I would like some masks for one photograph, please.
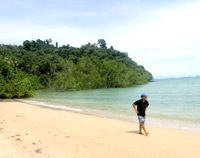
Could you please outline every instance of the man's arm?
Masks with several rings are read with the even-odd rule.
[[[137,115],[139,112],[139,110],[138,112],[134,103],[132,104],[134,109]]]
[[[145,114],[147,112],[148,106],[147,106],[145,110]]]

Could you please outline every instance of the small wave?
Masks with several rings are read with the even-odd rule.
[[[38,101],[33,101],[23,100],[19,100],[19,101],[27,103],[41,106],[46,107],[58,109],[63,110],[73,111],[78,112],[82,112],[83,110],[82,109],[67,107],[68,106],[58,105],[50,104]]]
[[[171,128],[177,129],[188,130],[196,132],[200,132],[200,124],[198,123],[187,122],[176,120],[170,120],[161,118],[157,118],[149,117],[147,115],[146,123],[152,126],[156,126],[160,127]],[[99,112],[99,115],[103,117],[118,119],[128,121],[132,121],[136,122],[138,121],[137,116],[133,115],[113,114],[115,113],[109,112]]]
[[[155,126],[163,127],[168,128],[180,129],[184,130],[188,130],[196,132],[200,132],[200,125],[199,123],[187,122],[176,120],[171,120],[159,118],[155,118],[149,117],[147,120],[150,125]]]
[[[116,119],[127,121],[137,122],[137,116],[133,114],[133,115],[118,114],[111,112],[94,109],[88,109],[72,108],[67,106],[61,105],[56,105],[43,102],[39,101],[21,100],[17,100],[19,101],[31,104],[38,105],[43,107],[47,107],[57,109],[71,111],[77,112],[85,114],[89,114],[107,118]],[[177,120],[170,120],[162,118],[158,118],[148,117],[147,115],[147,118],[146,123],[152,126],[156,126],[168,128],[180,129],[193,131],[198,132],[200,132],[200,125],[199,123],[185,122]]]

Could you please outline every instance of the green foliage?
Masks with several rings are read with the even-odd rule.
[[[29,41],[27,40],[23,42],[23,46],[5,45],[0,45],[0,98],[4,98],[25,97],[34,95],[34,90],[44,88],[55,90],[76,90],[96,88],[111,88],[132,86],[138,84],[144,84],[153,79],[152,76],[143,66],[136,65],[138,64],[129,58],[127,53],[121,52],[116,50],[112,47],[108,48],[106,46],[106,41],[102,39],[97,40],[100,47],[99,49],[96,44],[89,43],[79,48],[72,47],[68,45],[64,45],[58,48],[58,43],[54,46],[51,39],[43,41],[39,39],[35,41]]]
[[[37,89],[41,88],[41,84],[39,82],[39,78],[36,76],[29,75],[26,73],[12,67],[11,61],[6,58],[7,59],[3,59],[0,55],[0,98],[6,98],[25,97],[34,95],[34,90]]]
[[[98,43],[100,46],[100,48],[106,48],[106,41],[104,39],[100,39],[99,38]]]

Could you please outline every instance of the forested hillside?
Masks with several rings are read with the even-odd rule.
[[[99,39],[97,44],[91,44],[89,43],[78,48],[73,47],[68,45],[64,45],[59,47],[57,42],[53,46],[51,39],[43,41],[39,39],[35,41],[24,41],[22,45],[18,46],[14,45],[0,45],[0,98],[6,98],[25,97],[34,95],[34,91],[38,89],[47,89],[63,91],[66,90],[76,90],[98,88],[109,88],[124,87],[147,83],[148,81],[152,80],[152,76],[149,72],[145,70],[143,66],[137,65],[137,63],[128,57],[128,54],[115,50],[113,47],[107,48],[105,40]]]

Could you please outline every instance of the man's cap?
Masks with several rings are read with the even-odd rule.
[[[141,97],[148,97],[148,95],[146,94],[141,94]]]

